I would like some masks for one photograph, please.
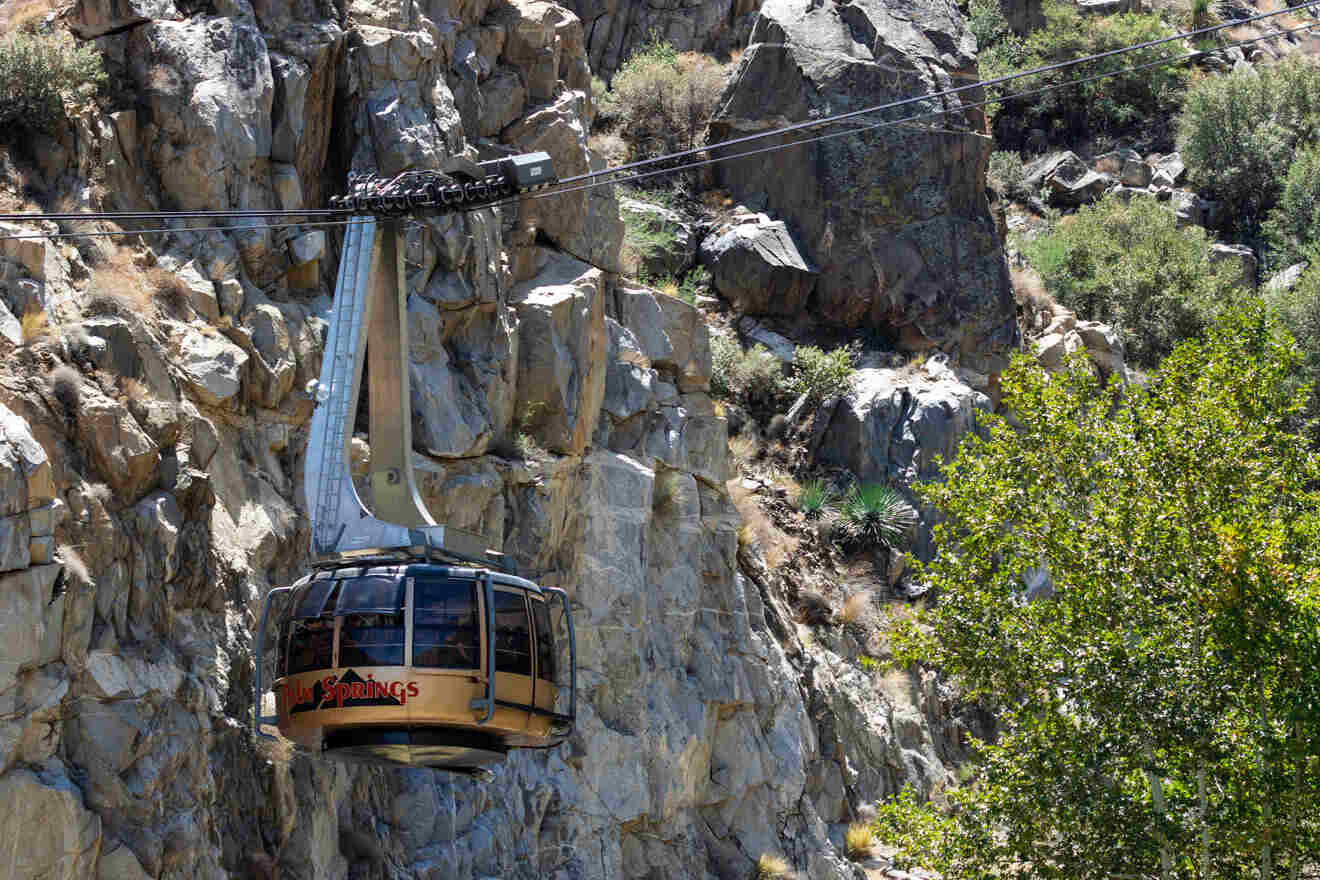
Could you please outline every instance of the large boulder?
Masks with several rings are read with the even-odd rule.
[[[105,482],[126,502],[134,502],[157,482],[161,457],[158,446],[140,426],[128,409],[118,402],[85,385],[82,390],[77,413],[78,440]]]
[[[266,39],[256,25],[236,17],[199,17],[182,21],[154,20],[128,31],[123,56],[151,119],[138,127],[138,146],[156,171],[171,208],[207,210],[242,202],[252,207],[265,207],[269,183],[274,85]]]
[[[566,255],[555,256],[537,277],[514,288],[509,298],[518,316],[519,351],[516,414],[522,428],[549,450],[567,454],[581,454],[592,436],[604,396],[608,342],[605,325],[603,279],[601,271]]]
[[[624,231],[612,187],[603,186],[525,202],[522,209],[525,217],[562,249],[608,271],[620,271],[619,253]],[[505,129],[503,138],[523,152],[544,151],[551,155],[556,173],[561,178],[580,175],[599,168],[596,159],[587,147],[587,105],[585,92],[567,90],[556,101],[533,112]]]
[[[51,465],[45,451],[35,438],[27,422],[7,407],[0,404],[0,516],[10,516],[40,507],[50,502],[56,496]]]
[[[730,226],[707,237],[701,244],[701,262],[710,270],[715,287],[738,311],[754,315],[768,314],[794,316],[801,313],[820,273],[804,260],[787,227],[782,221],[763,221]]]
[[[38,771],[17,767],[0,777],[0,827],[5,828],[7,841],[5,863],[10,876],[32,878],[93,877],[101,840],[101,818],[84,806],[82,792],[67,776],[58,761],[53,761]]]
[[[186,384],[203,403],[215,406],[223,405],[235,397],[240,391],[249,356],[242,348],[215,332],[203,332],[194,327],[180,325],[180,332],[175,335],[172,341],[174,359],[181,371]]]
[[[1256,276],[1258,265],[1258,260],[1253,250],[1247,245],[1235,244],[1215,243],[1210,246],[1209,259],[1212,264],[1225,262],[1235,267],[1237,276],[1236,281],[1242,288],[1253,289],[1256,285]]]
[[[803,255],[820,269],[815,298],[819,320],[837,325],[888,329],[909,349],[940,347],[985,351],[1010,347],[1018,337],[1007,267],[985,196],[984,173],[991,146],[982,138],[933,134],[907,127],[887,127],[784,149],[771,157],[721,163],[715,167],[716,180],[746,204],[763,203],[768,214],[784,219],[794,231]],[[893,6],[880,0],[803,5],[795,0],[767,0],[710,126],[710,143],[807,120],[949,89],[976,78],[975,41],[955,7],[946,5]],[[941,107],[974,132],[985,126],[981,110],[960,104],[980,97],[972,93],[912,105],[903,112]],[[747,149],[740,146],[712,152],[723,157]]]
[[[1023,186],[1032,191],[1043,186],[1051,204],[1069,207],[1074,207],[1094,201],[1113,184],[1114,179],[1109,173],[1093,170],[1072,151],[1064,151],[1045,156],[1028,165],[1025,171]],[[1100,167],[1111,167],[1110,162],[1106,161]]]
[[[82,40],[89,40],[113,31],[120,30],[156,19],[178,19],[182,17],[172,0],[77,0],[69,17],[69,29]]]

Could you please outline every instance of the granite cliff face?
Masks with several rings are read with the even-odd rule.
[[[948,111],[941,116],[877,128],[715,166],[715,178],[737,198],[787,222],[808,262],[820,269],[810,311],[824,321],[851,328],[876,328],[909,352],[938,348],[985,374],[1003,369],[1000,353],[1018,341],[1008,271],[984,192],[984,170],[991,148],[980,109],[958,109],[981,98],[979,90],[910,102],[892,110],[859,117],[846,124],[861,128],[934,110]],[[768,0],[756,21],[748,47],[723,94],[710,131],[710,143],[954,88],[976,80],[975,42],[953,3],[885,3],[880,0],[802,5],[788,0]],[[804,132],[725,149],[720,155],[801,139]]]
[[[4,241],[0,263],[0,822],[12,877],[553,878],[744,877],[760,853],[783,852],[806,878],[856,877],[834,846],[856,807],[911,782],[929,790],[959,755],[962,724],[930,677],[900,677],[871,688],[843,642],[806,643],[776,583],[738,538],[724,419],[707,394],[710,341],[699,311],[614,276],[622,227],[612,193],[600,191],[417,223],[408,234],[414,432],[426,499],[438,518],[485,534],[527,569],[569,590],[579,627],[580,723],[570,743],[550,752],[513,754],[486,784],[435,772],[357,768],[252,742],[248,733],[255,617],[266,591],[297,576],[308,542],[300,487],[302,454],[338,247],[335,228],[307,225],[171,231],[122,250],[99,239]],[[354,171],[436,167],[451,156],[548,149],[563,176],[597,163],[586,145],[588,50],[596,38],[570,11],[547,0],[313,3],[81,0],[69,23],[103,50],[113,79],[109,103],[83,112],[45,146],[26,180],[46,197],[91,209],[317,207]],[[520,433],[548,452],[528,459],[508,452]]]

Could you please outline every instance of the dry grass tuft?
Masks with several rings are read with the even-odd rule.
[[[746,429],[744,432],[728,440],[728,446],[735,463],[748,463],[756,459],[760,448],[759,441],[752,431]]]
[[[51,326],[47,314],[44,310],[37,308],[26,312],[20,320],[23,343],[27,345],[49,338],[51,334]]]
[[[738,536],[740,549],[759,547],[767,566],[772,570],[779,568],[798,549],[799,541],[779,530],[761,509],[754,492],[741,486],[736,480],[729,483],[731,499],[738,510],[743,523],[739,530]]]
[[[874,832],[868,824],[858,822],[851,824],[845,832],[844,837],[845,853],[851,861],[863,861],[871,857],[876,841]]]
[[[155,298],[169,310],[176,313],[185,311],[190,303],[191,292],[185,283],[175,275],[157,266],[149,268],[142,273],[145,281]]]
[[[1046,289],[1040,276],[1036,271],[1028,267],[1018,267],[1011,270],[1012,286],[1016,301],[1021,305],[1026,306],[1035,311],[1050,311],[1056,302]]]
[[[872,591],[863,590],[848,597],[843,604],[840,614],[840,619],[846,624],[859,620],[871,602],[873,595]]]
[[[755,880],[780,880],[789,876],[790,866],[786,859],[776,854],[763,853],[757,861],[754,876]]]
[[[95,584],[86,563],[71,545],[63,544],[56,548],[55,559],[63,565],[66,577],[72,579],[81,584],[90,585]]]
[[[55,8],[55,3],[50,0],[11,0],[0,5],[0,33],[35,33],[43,21]]]

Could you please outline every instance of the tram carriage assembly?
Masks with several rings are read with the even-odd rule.
[[[253,729],[272,723],[295,744],[336,758],[474,772],[501,759],[510,748],[551,748],[572,732],[576,703],[575,639],[567,594],[516,575],[501,554],[488,550],[482,537],[435,523],[418,494],[411,464],[411,425],[405,273],[399,215],[471,207],[555,182],[548,154],[537,153],[478,164],[459,160],[445,172],[408,172],[390,180],[360,178],[336,205],[367,214],[348,221],[306,452],[304,492],[312,528],[312,571],[290,586],[270,590],[263,607],[256,649]],[[360,499],[350,474],[349,453],[364,365],[368,358],[371,456],[367,476],[373,512]],[[264,658],[273,646],[275,715],[262,716]]]

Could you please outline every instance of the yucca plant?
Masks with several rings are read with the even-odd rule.
[[[823,479],[813,479],[803,483],[797,497],[797,507],[806,519],[812,519],[820,515],[824,510],[835,498],[835,493],[831,486]]]
[[[875,833],[871,826],[865,823],[855,822],[848,827],[844,834],[844,846],[846,856],[853,861],[863,861],[871,857],[876,842]]]
[[[790,865],[783,857],[769,853],[764,853],[758,859],[754,874],[755,880],[780,880],[789,876]]]
[[[854,485],[840,506],[840,520],[838,533],[844,544],[852,549],[864,549],[895,546],[917,522],[916,511],[892,488],[878,484]]]

